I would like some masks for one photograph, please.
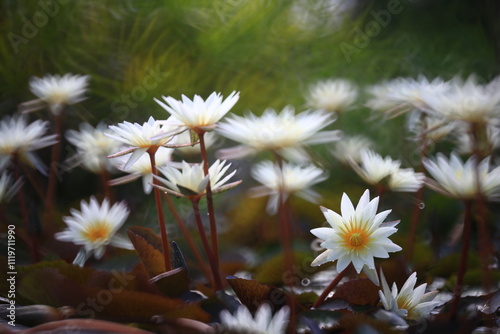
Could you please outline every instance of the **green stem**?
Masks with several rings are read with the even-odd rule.
[[[195,198],[191,200],[194,212],[196,222],[204,249],[208,259],[211,267],[215,285],[214,288],[216,290],[221,290],[223,285],[221,279],[219,271],[216,265],[213,252],[210,248],[206,234],[204,230],[203,225],[200,214],[199,205],[199,198]]]
[[[160,190],[156,187],[154,187],[154,191],[157,210],[158,219],[160,230],[165,267],[166,272],[172,270],[171,259],[171,253],[164,218],[163,209],[161,201],[161,197]],[[158,172],[156,167],[155,158],[155,154],[158,148],[157,146],[152,146],[147,152],[150,157],[150,161],[153,175],[158,176]],[[153,184],[159,185],[159,181],[155,178],[153,178]]]

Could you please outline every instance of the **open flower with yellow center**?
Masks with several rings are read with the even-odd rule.
[[[490,171],[490,156],[478,163],[474,155],[464,163],[456,153],[452,152],[449,159],[439,152],[435,160],[425,159],[423,161],[424,166],[437,182],[428,179],[426,184],[431,188],[447,196],[460,199],[473,199],[480,194],[490,200],[500,200],[500,165]]]
[[[113,167],[108,157],[109,155],[118,150],[121,143],[107,136],[106,137],[107,127],[103,122],[94,127],[87,123],[82,123],[80,126],[80,131],[70,130],[66,131],[66,137],[69,142],[75,146],[77,150],[75,155],[70,159],[75,161],[75,162],[91,172],[99,173],[105,170],[111,171]]]
[[[415,272],[409,277],[399,292],[395,283],[394,282],[391,290],[382,271],[380,273],[380,277],[382,288],[379,292],[380,299],[385,309],[395,313],[401,317],[411,320],[418,320],[427,317],[433,309],[441,304],[441,302],[433,301],[438,292],[437,290],[426,293],[425,292],[427,284],[425,283],[415,288],[417,277]]]
[[[43,78],[33,77],[30,81],[30,89],[34,95],[48,104],[52,113],[59,114],[64,106],[75,104],[85,99],[84,94],[87,88],[89,76],[66,74],[64,76],[56,75],[47,75]]]
[[[158,169],[164,177],[156,177],[165,187],[157,186],[161,190],[179,197],[204,196],[208,182],[210,181],[211,188],[213,193],[221,192],[229,189],[241,183],[241,181],[237,181],[227,184],[227,182],[236,172],[236,170],[226,175],[225,175],[231,165],[224,161],[216,160],[209,168],[207,176],[204,174],[202,164],[189,164],[183,160],[181,170],[170,166],[160,167]]]
[[[37,120],[29,124],[25,116],[6,116],[0,122],[0,170],[5,169],[11,162],[14,155],[21,161],[34,167],[44,174],[46,174],[47,169],[43,162],[32,152],[34,151],[57,143],[57,135],[49,135],[45,136],[48,126],[48,121]]]
[[[340,139],[342,131],[319,131],[335,121],[334,114],[323,111],[305,111],[296,115],[293,107],[287,106],[279,113],[270,108],[265,110],[261,117],[250,113],[243,117],[233,115],[220,124],[217,130],[223,136],[242,144],[236,147],[220,150],[218,154],[220,158],[229,159],[236,159],[251,155],[263,150],[270,150],[276,152],[288,160],[298,162],[305,162],[310,159],[304,149],[305,145],[333,142]]]
[[[288,306],[284,306],[273,315],[271,307],[264,302],[257,310],[254,318],[246,306],[241,306],[236,310],[234,314],[230,314],[227,310],[223,310],[220,314],[221,326],[221,333],[235,333],[258,334],[285,334],[288,323],[290,311]]]
[[[134,249],[131,243],[128,239],[115,234],[123,224],[129,215],[129,210],[124,202],[116,203],[111,206],[107,198],[100,205],[95,197],[91,197],[89,203],[81,200],[81,211],[71,209],[72,216],[63,217],[64,222],[69,226],[63,231],[55,234],[55,238],[61,241],[73,242],[77,245],[83,246],[73,263],[82,267],[87,259],[94,255],[96,259],[101,259],[104,254],[107,245],[128,249]]]
[[[285,202],[289,195],[294,194],[310,202],[315,203],[321,196],[309,187],[326,179],[328,175],[324,171],[317,167],[312,165],[302,166],[298,166],[288,163],[283,163],[281,167],[279,164],[267,160],[256,165],[252,168],[252,177],[263,185],[251,189],[251,193],[252,197],[270,196],[267,206],[267,210],[269,214],[273,214],[277,213],[280,199]]]
[[[216,123],[229,112],[231,108],[235,105],[239,98],[239,92],[233,91],[224,101],[221,94],[214,92],[205,100],[198,95],[194,96],[193,100],[183,95],[181,101],[175,99],[171,97],[162,97],[164,102],[155,98],[154,100],[177,120],[181,122],[184,129],[188,129],[207,131],[213,129]]]
[[[151,117],[144,124],[132,123],[126,121],[115,126],[108,126],[114,132],[105,134],[106,135],[128,146],[128,148],[119,152],[109,156],[111,158],[127,154],[132,153],[129,158],[124,167],[124,169],[128,169],[145,153],[152,148],[156,149],[162,146],[171,146],[167,144],[175,141],[173,134],[168,136],[162,136],[162,134],[168,133],[172,133],[174,126],[168,123],[168,121],[158,121]]]
[[[342,272],[351,262],[358,273],[362,270],[375,270],[374,258],[389,258],[389,252],[401,251],[401,247],[393,243],[388,237],[397,231],[395,227],[399,221],[387,223],[382,223],[392,210],[387,210],[380,213],[376,212],[378,207],[379,196],[370,201],[367,189],[360,199],[355,209],[348,196],[344,192],[341,202],[341,215],[329,209],[322,207],[322,211],[330,226],[312,229],[311,233],[322,240],[320,246],[327,249],[310,264],[314,267],[330,261],[337,261],[337,271]]]
[[[319,82],[310,88],[309,93],[307,97],[308,105],[315,109],[340,113],[346,110],[354,103],[357,96],[358,95],[356,85],[345,79],[337,79],[335,80],[328,80]]]

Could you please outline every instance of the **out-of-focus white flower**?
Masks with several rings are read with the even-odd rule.
[[[306,111],[296,115],[293,107],[287,106],[279,113],[269,107],[260,117],[250,113],[243,117],[233,115],[218,126],[218,133],[243,145],[218,151],[219,157],[227,159],[236,159],[251,155],[263,150],[272,150],[289,160],[297,162],[304,162],[310,160],[303,148],[305,145],[332,142],[340,139],[341,130],[319,132],[335,120],[332,113],[327,113],[323,111]]]
[[[428,94],[424,99],[429,109],[438,116],[453,120],[477,123],[486,123],[493,119],[500,117],[500,90],[493,90],[490,86],[478,84],[475,76],[471,75],[465,82],[456,78],[452,82],[450,89],[440,93]]]
[[[66,131],[66,139],[77,148],[76,156],[72,158],[77,160],[85,169],[95,173],[99,173],[104,170],[112,171],[112,165],[108,157],[109,155],[118,150],[121,143],[107,136],[106,137],[107,127],[105,124],[101,123],[94,127],[87,123],[82,123],[80,126],[80,131],[70,130]]]
[[[357,163],[352,162],[351,165],[356,173],[366,182],[369,184],[374,185],[380,184],[382,180],[388,177],[395,172],[399,170],[401,162],[398,160],[394,160],[389,157],[382,158],[384,157],[373,151],[364,149],[361,153],[361,162],[359,166]]]
[[[45,175],[47,170],[43,163],[32,151],[55,144],[57,141],[57,135],[51,135],[45,136],[48,126],[48,121],[37,120],[29,124],[24,116],[5,116],[0,123],[0,170],[5,169],[9,164],[13,156],[16,155],[18,159],[36,168]]]
[[[65,105],[70,105],[75,104],[85,99],[84,95],[88,84],[89,76],[66,74],[64,76],[56,75],[47,75],[43,78],[33,77],[30,81],[30,91],[39,98],[47,103],[52,113],[59,114]]]
[[[223,101],[222,94],[214,92],[205,100],[196,94],[192,100],[183,95],[181,101],[175,99],[171,97],[161,96],[166,103],[155,98],[154,100],[163,108],[179,121],[183,124],[184,129],[189,129],[206,131],[214,129],[216,123],[220,121],[238,101],[239,97],[239,92],[234,91]]]
[[[188,144],[198,141],[197,137],[192,138],[191,131],[184,131],[176,136],[178,144]],[[192,146],[184,146],[177,149],[177,152],[186,155],[195,155],[200,154],[200,148],[199,144],[196,144]],[[212,146],[217,142],[218,136],[216,132],[208,132],[204,134],[205,145],[206,149],[210,148]]]
[[[265,161],[255,165],[252,169],[252,177],[263,185],[251,189],[251,195],[255,197],[266,196],[270,196],[267,206],[267,213],[274,214],[278,211],[279,201],[285,201],[289,195],[294,194],[315,204],[321,196],[316,192],[310,189],[311,186],[320,182],[328,177],[326,172],[312,165],[306,166],[297,166],[287,163],[283,163],[281,167],[276,163],[269,161]]]
[[[335,144],[335,148],[332,152],[333,156],[339,160],[343,163],[347,164],[352,161],[359,163],[361,162],[361,152],[364,150],[371,149],[373,146],[373,142],[369,139],[362,136],[357,135],[355,136],[346,136],[337,142]]]
[[[168,143],[173,143],[176,141],[175,136],[171,135],[162,137],[162,134],[172,132],[173,126],[167,123],[169,121],[158,121],[151,117],[144,124],[132,123],[126,121],[115,126],[108,126],[114,133],[107,133],[106,135],[128,146],[128,148],[112,155],[109,157],[115,157],[127,154],[132,153],[124,167],[127,170],[145,153],[151,148],[156,148],[163,146],[169,146]]]
[[[480,194],[490,200],[499,200],[500,192],[500,165],[490,171],[490,156],[478,163],[474,156],[470,158],[464,163],[456,153],[452,152],[449,159],[439,152],[435,161],[430,159],[424,159],[423,164],[427,170],[437,182],[427,181],[428,186],[444,195],[460,199],[474,199]],[[478,180],[475,179],[478,175]]]
[[[426,283],[422,284],[415,289],[415,286],[417,279],[415,272],[409,277],[399,292],[395,283],[393,283],[392,290],[389,287],[385,277],[381,269],[380,274],[380,278],[382,285],[382,290],[379,291],[379,295],[382,303],[385,309],[395,313],[401,317],[411,320],[417,320],[428,317],[430,313],[433,309],[442,303],[438,301],[431,301],[434,299],[438,292],[437,290],[431,292],[425,293]]]
[[[483,154],[486,153],[486,155],[492,154],[494,150],[500,148],[500,127],[494,124],[489,123],[485,125],[485,132],[478,136],[477,140],[479,141],[478,147]],[[471,140],[471,136],[468,131],[469,127],[467,126],[457,126],[456,128],[455,139],[457,147],[457,151],[462,154],[473,154],[474,148],[473,141]]]
[[[146,194],[151,193],[153,180],[151,163],[149,155],[143,155],[131,166],[127,169],[124,168],[129,158],[129,155],[124,155],[111,160],[116,168],[122,171],[130,174],[110,181],[109,184],[112,186],[125,183],[130,182],[138,178],[142,177],[143,189]],[[172,154],[174,149],[171,148],[159,147],[155,154],[155,159],[156,167],[163,167],[171,163]]]
[[[216,160],[209,168],[208,174],[204,175],[202,164],[189,164],[183,160],[181,170],[170,166],[157,168],[166,178],[156,177],[166,187],[159,187],[161,190],[179,197],[201,196],[205,194],[207,185],[210,179],[212,193],[216,193],[227,190],[241,183],[241,181],[238,181],[226,184],[229,179],[236,173],[236,170],[230,173],[224,177],[231,164],[226,164],[226,161]]]
[[[87,259],[94,255],[96,259],[101,259],[104,254],[107,245],[128,249],[133,249],[131,242],[127,239],[116,234],[127,218],[129,214],[129,210],[124,202],[116,203],[111,206],[107,198],[101,204],[92,196],[89,203],[81,200],[81,211],[71,209],[72,216],[63,217],[64,222],[69,226],[63,231],[55,234],[55,238],[61,241],[73,242],[77,245],[83,246],[72,264],[83,266]]]
[[[311,233],[323,241],[320,246],[327,249],[310,264],[315,267],[324,263],[337,260],[336,269],[340,274],[351,262],[358,273],[368,270],[375,270],[374,258],[389,258],[389,252],[401,251],[401,247],[393,243],[388,237],[397,231],[395,227],[399,221],[387,223],[382,223],[391,211],[390,209],[377,214],[379,196],[370,201],[369,191],[367,189],[360,199],[355,209],[348,196],[344,192],[341,202],[341,215],[329,209],[322,207],[322,211],[330,226],[312,229]]]
[[[0,177],[0,205],[5,203],[11,200],[13,196],[17,193],[22,185],[23,180],[20,178],[14,182],[13,178],[7,171],[3,171]]]
[[[457,122],[451,122],[447,119],[437,116],[438,115],[427,114],[423,120],[422,114],[417,112],[413,112],[409,114],[407,125],[409,130],[414,134],[416,140],[421,141],[423,135],[428,142],[435,143],[441,141],[447,136],[456,131],[457,127]]]
[[[306,99],[309,106],[313,109],[341,113],[349,108],[355,101],[358,94],[356,86],[348,80],[344,79],[337,79],[335,80],[331,80],[321,81],[310,87],[309,94]]]
[[[411,168],[404,169],[399,169],[393,172],[390,176],[388,182],[388,186],[390,190],[398,192],[417,192],[424,184],[425,178],[425,174],[416,172]]]
[[[450,83],[438,78],[431,81],[421,75],[417,79],[411,78],[398,78],[376,85],[372,86],[367,89],[368,93],[373,97],[367,101],[366,105],[371,109],[381,111],[385,113],[390,117],[394,117],[405,112],[413,110],[427,111],[428,107],[426,100],[427,97],[446,92],[450,89]]]
[[[227,310],[223,310],[220,314],[220,318],[223,329],[232,333],[270,334],[284,334],[286,331],[289,315],[289,309],[286,305],[277,311],[273,317],[271,307],[267,304],[262,304],[257,310],[254,319],[247,307],[241,305],[235,313],[232,316]]]

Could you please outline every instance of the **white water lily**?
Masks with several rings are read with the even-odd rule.
[[[361,152],[361,161],[359,165],[353,161],[351,165],[354,170],[363,180],[369,184],[373,185],[377,185],[384,179],[388,177],[399,169],[401,162],[398,160],[394,160],[388,156],[384,158],[376,152],[366,149]]]
[[[102,123],[98,124],[95,128],[87,123],[81,123],[79,131],[69,130],[66,133],[67,140],[76,147],[77,151],[73,158],[86,169],[95,173],[99,173],[105,170],[110,171],[113,167],[108,156],[119,149],[121,143],[112,138],[106,136],[107,130],[107,126]]]
[[[176,152],[180,153],[180,154],[188,156],[195,155],[200,155],[200,147],[199,143],[192,146],[184,146],[177,149]],[[196,137],[192,139],[191,135],[191,131],[184,131],[176,136],[178,144],[188,144],[194,142],[191,140],[195,139],[195,142],[199,141]],[[204,134],[205,145],[206,149],[208,149],[216,144],[216,143],[219,138],[218,134],[215,132],[208,132]]]
[[[403,169],[399,169],[393,172],[390,176],[388,180],[388,186],[390,190],[398,192],[417,192],[424,184],[425,178],[425,174],[416,172],[411,168],[407,168]]]
[[[49,125],[47,121],[37,120],[29,124],[25,116],[6,116],[0,122],[0,170],[5,169],[10,163],[14,155],[21,161],[26,163],[36,168],[45,175],[46,168],[42,161],[32,152],[34,151],[57,143],[57,135],[49,135],[45,136]]]
[[[177,120],[183,124],[184,129],[199,129],[203,131],[212,130],[217,122],[225,116],[236,103],[239,98],[239,92],[233,91],[224,101],[221,94],[214,92],[205,100],[198,95],[194,96],[193,101],[184,95],[180,101],[170,97],[162,97],[164,101],[155,98],[154,100],[164,109],[168,112]]]
[[[220,314],[221,325],[223,328],[223,332],[253,334],[284,334],[286,331],[290,312],[288,306],[284,306],[278,311],[273,316],[271,308],[268,304],[262,304],[257,310],[254,318],[248,309],[248,308],[242,305],[238,309],[234,314],[230,314],[227,310],[223,310]]]
[[[379,291],[379,295],[384,308],[389,311],[393,312],[403,318],[411,320],[417,320],[428,317],[430,313],[433,309],[441,304],[441,302],[433,301],[438,292],[437,290],[431,292],[425,293],[426,283],[422,284],[415,288],[417,277],[415,272],[409,277],[399,292],[395,283],[394,282],[391,290],[381,269],[380,274],[380,278],[382,286],[382,290]]]
[[[124,172],[129,173],[128,175],[112,180],[108,183],[112,186],[125,183],[130,182],[139,178],[142,177],[143,189],[146,195],[147,194],[151,193],[153,180],[152,169],[149,155],[144,154],[132,165],[127,169],[124,167],[129,159],[130,154],[118,157],[111,160],[116,168]],[[163,147],[159,147],[155,154],[156,168],[166,166],[172,162],[172,154],[175,149]]]
[[[464,163],[456,153],[452,152],[448,160],[443,154],[439,153],[435,160],[429,159],[424,159],[423,164],[427,170],[437,182],[432,182],[432,180],[428,180],[427,185],[433,189],[448,196],[460,199],[474,199],[480,194],[490,200],[500,200],[500,165],[490,171],[490,156],[478,163],[474,155]]]
[[[63,231],[55,234],[55,238],[61,241],[73,242],[77,245],[83,246],[73,263],[78,265],[83,266],[87,259],[94,255],[96,259],[101,259],[104,254],[107,245],[128,249],[133,249],[131,242],[127,239],[116,234],[127,218],[129,214],[129,210],[124,202],[116,203],[111,206],[109,200],[105,198],[101,205],[95,197],[91,197],[89,202],[81,201],[81,211],[71,209],[72,216],[63,217],[64,222],[69,226]]]
[[[152,148],[156,149],[162,146],[166,146],[175,142],[175,137],[172,135],[166,136],[162,136],[162,134],[171,133],[174,127],[168,121],[158,121],[151,117],[144,124],[132,123],[126,121],[115,126],[108,126],[113,131],[105,135],[116,140],[128,146],[128,148],[112,155],[109,157],[115,157],[127,154],[132,153],[124,167],[124,169],[128,169],[145,153]]]
[[[335,147],[332,152],[333,156],[339,160],[343,163],[347,164],[352,161],[359,163],[361,162],[361,152],[364,150],[371,149],[373,146],[373,142],[369,139],[359,135],[354,136],[346,136],[340,140],[335,143]]]
[[[226,175],[225,175],[231,165],[224,161],[216,160],[209,168],[207,176],[203,173],[203,164],[189,164],[183,160],[181,170],[170,166],[157,168],[164,177],[156,177],[165,187],[159,187],[161,190],[179,197],[184,197],[205,195],[207,185],[210,180],[211,189],[213,193],[224,191],[238,185],[242,181],[238,181],[227,184],[227,182],[236,172],[236,170]]]
[[[84,95],[87,89],[88,81],[90,77],[86,75],[85,76],[79,75],[65,74],[64,76],[56,75],[47,75],[43,78],[33,77],[30,81],[30,89],[34,95],[48,104],[51,112],[57,115],[60,113],[65,105],[70,105],[75,104],[85,99]]]
[[[289,160],[297,162],[304,162],[310,160],[303,147],[307,145],[331,142],[341,139],[341,131],[319,131],[336,120],[332,114],[322,111],[305,111],[296,115],[293,107],[287,106],[279,113],[270,108],[265,110],[261,117],[250,113],[243,117],[233,115],[220,124],[217,130],[223,136],[242,144],[236,147],[225,149],[218,152],[219,157],[227,159],[235,159],[251,155],[263,150],[272,150]]]
[[[309,106],[317,110],[322,110],[340,113],[346,110],[354,103],[357,96],[358,95],[357,88],[353,83],[345,79],[337,79],[333,80],[321,81],[310,87],[309,94],[306,98]]]
[[[382,223],[392,210],[387,210],[377,214],[379,197],[370,200],[369,190],[366,190],[361,197],[355,209],[348,196],[344,192],[341,202],[341,215],[329,209],[322,207],[321,209],[330,227],[323,227],[312,229],[311,233],[322,240],[320,246],[327,249],[310,264],[315,267],[330,261],[337,261],[336,269],[340,274],[351,262],[358,273],[368,270],[375,270],[374,258],[389,258],[389,252],[399,252],[402,248],[391,241],[388,237],[398,231],[395,227],[398,222]]]
[[[298,166],[288,163],[283,163],[281,167],[279,164],[267,160],[256,165],[252,168],[252,177],[263,185],[251,189],[251,195],[255,197],[266,196],[270,196],[267,206],[268,213],[274,214],[278,211],[279,201],[285,201],[289,195],[294,194],[315,204],[321,196],[309,187],[320,182],[327,178],[327,173],[314,165],[302,166]]]

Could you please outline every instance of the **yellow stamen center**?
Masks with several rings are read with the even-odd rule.
[[[364,230],[361,230],[358,229],[347,232],[344,236],[344,241],[347,247],[352,250],[359,250],[363,248],[368,244],[369,238],[369,237]]]
[[[95,242],[102,241],[108,238],[109,234],[109,229],[107,225],[103,224],[96,224],[86,231],[86,236],[91,242]]]

